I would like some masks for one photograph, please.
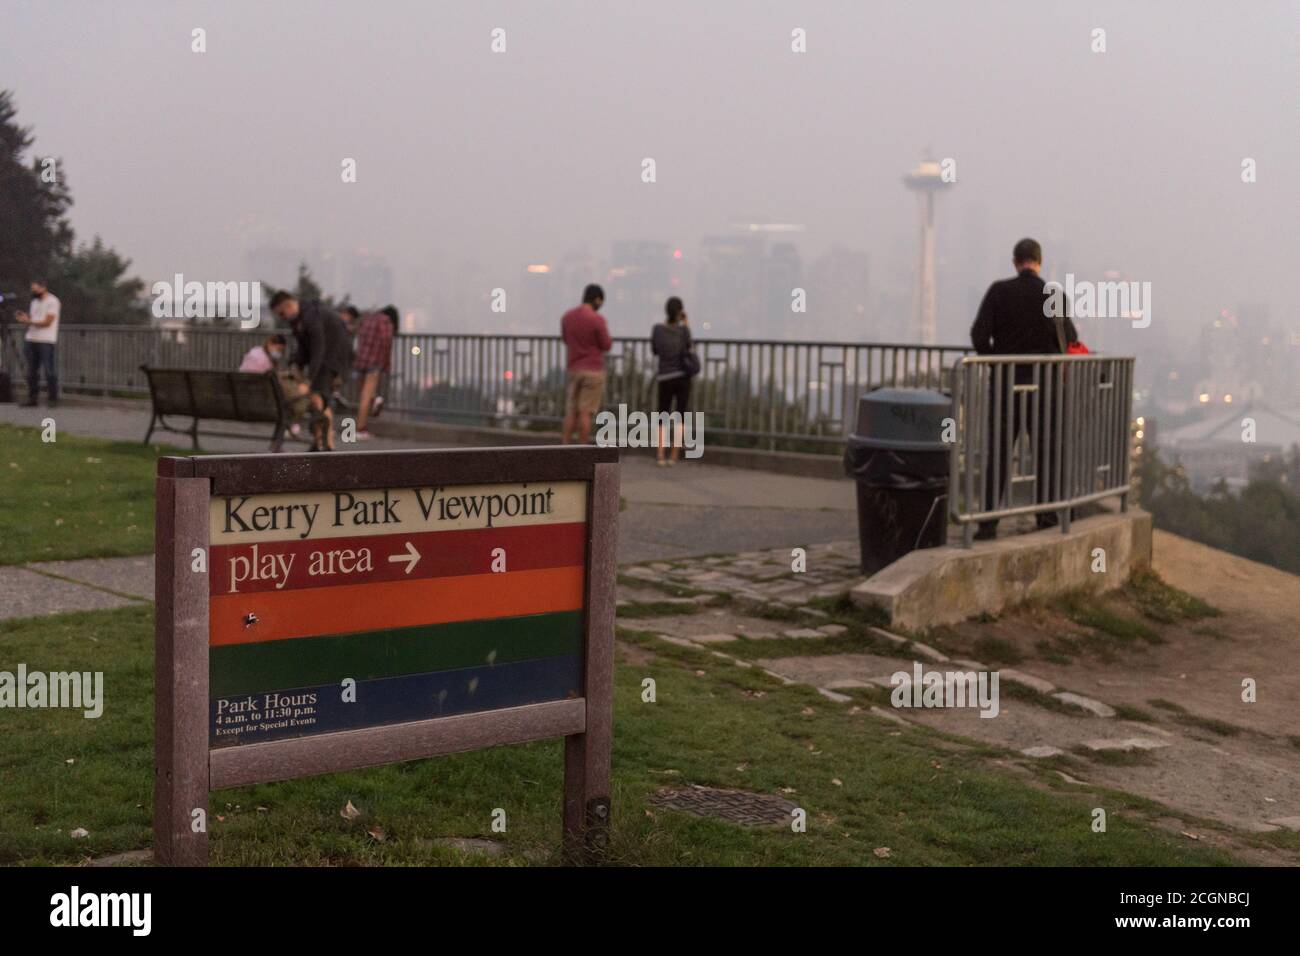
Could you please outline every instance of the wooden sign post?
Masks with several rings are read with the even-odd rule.
[[[159,459],[157,470],[154,855],[159,864],[203,865],[207,863],[208,791],[553,737],[565,737],[563,837],[569,859],[588,860],[608,839],[618,487],[618,450],[584,446],[288,455],[239,455]]]

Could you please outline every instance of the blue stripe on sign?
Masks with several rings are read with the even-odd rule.
[[[212,749],[483,711],[581,696],[581,662],[578,654],[356,682],[355,702],[344,703],[341,683],[215,698],[210,703],[210,744]]]

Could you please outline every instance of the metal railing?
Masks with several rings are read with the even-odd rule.
[[[954,418],[958,429],[951,453],[949,502],[952,519],[963,525],[964,544],[971,545],[976,523],[1025,514],[1055,513],[1064,533],[1070,529],[1071,508],[1117,495],[1125,511],[1130,487],[1130,428],[1134,363],[1133,357],[1085,356],[967,356],[958,362],[952,373]]]
[[[952,364],[970,350],[962,347],[871,343],[786,342],[767,340],[708,339],[694,342],[703,369],[692,385],[691,410],[704,411],[707,433],[720,444],[837,453],[854,423],[857,398],[874,387],[889,385],[945,388]],[[461,424],[540,430],[557,428],[564,411],[565,351],[558,335],[399,334],[395,340],[392,370],[386,387],[387,409],[405,415]],[[265,329],[247,331],[193,327],[174,329],[103,326],[65,326],[60,333],[59,362],[62,387],[70,390],[132,395],[148,394],[140,364],[236,369],[245,351],[269,334]],[[605,408],[652,409],[655,360],[647,338],[616,338],[608,356]]]

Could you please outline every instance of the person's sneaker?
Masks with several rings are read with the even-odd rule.
[[[661,458],[657,460],[657,467],[663,468],[667,466],[667,461]]]
[[[386,401],[382,395],[377,395],[373,398],[370,413],[370,417],[376,417],[380,415]]]
[[[355,437],[357,441],[368,441],[374,439],[375,436],[367,430],[361,430],[356,433]]]
[[[300,434],[301,430],[301,426],[298,422],[293,422],[289,427],[289,431],[292,436],[296,437]]]

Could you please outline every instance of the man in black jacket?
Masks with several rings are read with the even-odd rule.
[[[1052,294],[1041,277],[1042,251],[1039,242],[1026,238],[1016,243],[1012,255],[1017,277],[994,282],[986,292],[971,330],[971,342],[979,355],[1062,355],[1067,344],[1079,340],[1068,312],[1068,302],[1064,310],[1054,310],[1051,303]],[[1009,451],[1022,426],[1028,430],[1030,443],[1036,446],[1036,502],[1051,501],[1050,489],[1051,413],[1041,389],[1048,377],[1045,371],[1040,374],[1039,413],[1035,422],[1032,413],[1033,399],[1029,398],[1027,414],[1022,415],[1019,399],[1004,380],[1000,404],[995,399],[994,375],[990,374],[988,434],[985,446],[985,508],[992,511],[1003,506],[1003,491],[1009,488]],[[1031,385],[1034,380],[1034,365],[1017,363],[1014,367],[1015,385]],[[975,538],[982,540],[996,537],[997,519],[981,522]],[[1035,516],[1039,529],[1056,525],[1056,515],[1042,512]],[[999,448],[992,448],[995,418],[1000,409]],[[1012,406],[1010,437],[1006,432],[1008,402]],[[1058,330],[1053,311],[1063,311],[1063,324]],[[996,482],[993,465],[995,456],[998,462]]]
[[[292,294],[281,290],[272,297],[270,307],[274,313],[289,324],[295,336],[296,348],[293,363],[302,369],[306,381],[299,387],[302,392],[309,394],[312,412],[313,451],[332,451],[334,447],[331,400],[337,381],[344,375],[351,361],[351,341],[347,328],[338,314],[318,301],[299,302]]]

